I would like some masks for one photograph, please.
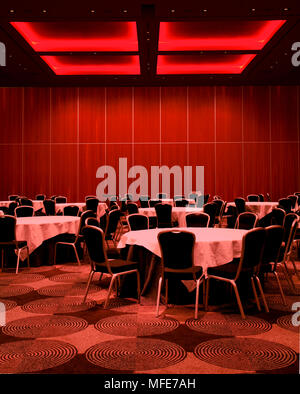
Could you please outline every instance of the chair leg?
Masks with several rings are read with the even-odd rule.
[[[286,278],[288,284],[290,288],[293,293],[296,293],[296,288],[294,283],[288,271],[288,269],[285,262],[282,262],[284,263],[280,266],[283,268],[283,272]]]
[[[29,269],[30,267],[29,252],[29,250],[28,245],[26,248],[27,250],[27,263]]]
[[[251,283],[254,295],[258,310],[261,311],[261,308],[260,303],[258,298],[256,289],[255,286],[254,279],[251,275]]]
[[[295,261],[291,256],[290,259],[290,260],[293,266],[295,274],[299,279],[300,277],[298,270],[296,266]]]
[[[81,265],[80,261],[76,247],[75,243],[74,245],[73,243],[72,246],[74,250],[78,265],[80,266]]]
[[[85,294],[83,300],[82,304],[83,303],[84,304],[86,300],[87,296],[91,281],[95,272],[96,271],[91,271],[89,275],[88,281]]]
[[[159,278],[158,291],[157,295],[156,310],[156,317],[160,316],[159,315],[159,309],[160,297],[161,293],[162,281],[162,277]]]
[[[138,303],[140,304],[141,288],[140,274],[138,270],[136,271],[137,275],[137,287],[138,299]]]
[[[166,279],[165,284],[165,300],[166,306],[168,309],[168,279]]]
[[[196,292],[195,309],[195,319],[199,318],[198,317],[199,301],[199,290],[201,278],[199,278],[196,282]]]
[[[208,308],[209,289],[209,285],[210,281],[209,283],[210,278],[207,278],[206,281],[206,290],[205,301],[204,308],[206,312]]]
[[[277,281],[278,285],[282,300],[284,305],[287,305],[286,299],[283,291],[279,277],[276,271],[274,271],[273,274],[274,274]]]
[[[20,249],[18,249],[17,263],[16,268],[16,274],[18,274],[19,265],[20,257]]]
[[[233,281],[229,282],[232,284],[235,294],[238,305],[242,318],[244,319],[246,318],[241,301],[237,287],[236,283]]]
[[[259,290],[263,301],[264,307],[266,312],[269,312],[269,310],[265,296],[263,290],[260,280],[258,276],[255,276],[256,281],[258,285]]]
[[[114,275],[112,275],[112,276],[108,292],[106,300],[103,308],[106,309],[107,307],[111,292],[112,292],[113,285],[115,281],[116,276]]]

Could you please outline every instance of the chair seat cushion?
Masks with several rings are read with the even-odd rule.
[[[120,259],[112,259],[114,260],[109,260],[110,268],[111,266],[111,271],[114,273],[118,273],[136,269],[138,268],[138,263],[124,260]],[[96,264],[96,271],[98,272],[109,273],[109,272],[104,262],[100,264]]]
[[[26,246],[27,246],[27,241],[11,241],[9,242],[0,242],[0,248],[5,247],[13,247],[22,248]]]

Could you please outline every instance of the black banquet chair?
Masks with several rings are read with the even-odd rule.
[[[16,275],[18,272],[19,267],[20,255],[22,250],[27,250],[27,261],[28,267],[30,267],[29,256],[29,251],[27,241],[16,240],[16,217],[8,215],[6,216],[0,216],[0,240],[1,258],[2,272],[4,267],[5,250],[16,250],[17,254]]]
[[[175,200],[175,207],[187,207],[189,204],[188,200],[184,199],[177,199],[179,200]]]
[[[284,217],[285,219],[286,214],[285,210],[284,210],[280,208],[273,208],[272,211],[272,225],[278,225],[282,226],[284,222]]]
[[[19,206],[15,208],[15,216],[18,217],[30,217],[34,216],[34,211],[33,207],[23,205],[25,206]]]
[[[246,202],[244,198],[239,197],[234,200],[237,210],[238,215],[239,214],[243,212],[245,212],[246,208]]]
[[[16,199],[20,196],[18,195],[9,195],[8,198],[9,201],[16,201]]]
[[[236,221],[235,225],[235,229],[240,229],[249,230],[255,228],[258,222],[258,217],[255,213],[249,212],[244,212],[240,214],[239,214]]]
[[[119,259],[108,260],[104,244],[105,238],[103,231],[99,228],[94,226],[85,226],[82,230],[82,232],[87,249],[88,255],[90,261],[91,269],[89,276],[85,294],[82,302],[85,303],[88,293],[89,287],[93,277],[96,272],[101,274],[100,278],[100,282],[103,274],[111,275],[111,279],[106,299],[104,305],[104,309],[106,309],[108,304],[115,280],[121,276],[124,275],[135,273],[137,277],[137,292],[138,304],[140,301],[140,276],[138,268],[138,263],[127,260]]]
[[[46,199],[46,195],[44,194],[37,194],[35,197],[36,200],[45,200]]]
[[[285,210],[286,214],[291,213],[292,209],[292,205],[293,203],[291,199],[287,198],[281,198],[283,199],[279,199],[278,204],[279,204],[279,208],[281,208]]]
[[[80,210],[78,206],[74,205],[68,205],[63,208],[63,215],[66,216],[79,216],[80,212]]]
[[[132,202],[131,202],[129,203],[128,203],[126,207],[127,209],[128,215],[134,214],[139,212],[138,209],[138,205],[136,203]]]
[[[248,202],[259,202],[260,200],[260,199],[259,195],[255,194],[249,194],[247,197]]]
[[[55,202],[58,203],[67,203],[67,197],[63,196],[56,196],[55,198]]]
[[[47,199],[43,201],[44,209],[47,216],[54,216],[56,214],[55,205],[55,201],[51,199]]]
[[[240,259],[234,259],[233,261],[226,264],[208,269],[206,283],[206,292],[205,309],[207,311],[208,303],[210,279],[227,282],[233,286],[240,313],[243,319],[246,318],[239,293],[237,283],[241,273],[247,273],[251,279],[251,283],[258,310],[260,310],[260,306],[255,285],[254,279],[256,280],[264,305],[266,312],[269,312],[262,287],[257,275],[261,264],[263,253],[266,236],[266,230],[263,228],[256,228],[249,231],[243,236],[242,245],[242,250]]]
[[[129,230],[129,231],[133,231],[144,230],[149,229],[149,219],[146,215],[140,214],[132,214],[127,217],[127,219]]]
[[[186,216],[186,223],[187,227],[208,227],[210,219],[210,216],[207,214],[203,212],[196,212],[198,213],[194,213],[188,214]]]
[[[149,196],[140,196],[139,200],[140,204],[140,207],[143,208],[148,208],[149,206],[149,200],[150,200]]]
[[[99,199],[97,198],[88,198],[86,201],[86,210],[91,210],[96,213],[97,213],[97,211],[99,203]]]
[[[204,213],[207,213],[210,217],[209,227],[214,227],[215,223],[216,215],[218,207],[217,205],[212,202],[204,205],[203,208]]]
[[[150,199],[149,202],[149,207],[152,208],[156,206],[157,204],[161,203],[161,200],[157,199]]]
[[[266,238],[262,260],[262,265],[261,265],[259,275],[265,275],[270,273],[274,275],[276,279],[278,285],[282,300],[284,305],[287,305],[286,299],[281,284],[279,276],[277,273],[277,268],[280,252],[282,245],[284,233],[284,229],[283,226],[277,225],[273,225],[265,228],[266,232]]]
[[[172,230],[163,231],[158,234],[158,240],[161,252],[161,274],[159,280],[156,307],[156,317],[159,317],[159,308],[162,285],[165,283],[166,304],[168,307],[168,281],[173,279],[176,277],[180,279],[192,280],[196,281],[195,319],[198,317],[199,292],[200,285],[203,281],[203,275],[202,267],[194,265],[194,260],[193,253],[194,255],[195,236],[192,232],[184,231]]]
[[[32,200],[31,200],[27,198],[20,198],[20,205],[25,206],[31,206],[32,208],[33,204]]]
[[[160,203],[155,205],[155,208],[157,220],[157,227],[159,228],[163,228],[172,227],[172,205],[170,204],[164,204]]]
[[[289,198],[292,202],[292,209],[295,209],[298,199],[296,195],[290,195],[286,198]]]
[[[95,213],[92,211],[86,211],[81,215],[80,220],[79,227],[77,233],[78,234],[65,234],[66,239],[67,240],[63,241],[56,242],[55,246],[54,255],[54,264],[56,264],[57,252],[57,246],[60,245],[68,246],[73,248],[76,258],[78,265],[81,265],[79,256],[77,250],[77,245],[83,242],[82,230],[85,225],[85,222],[87,218],[92,217],[96,217]]]

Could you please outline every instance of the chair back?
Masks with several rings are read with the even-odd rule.
[[[19,204],[15,201],[13,201],[9,204],[8,211],[8,215],[13,216],[15,215],[15,209],[18,205]]]
[[[175,206],[178,207],[187,207],[189,205],[189,201],[185,199],[180,199],[182,200],[175,200]]]
[[[133,214],[138,213],[138,205],[135,203],[131,202],[127,204],[127,211],[129,215]]]
[[[41,200],[45,200],[46,199],[46,195],[44,194],[39,194],[35,196],[35,199],[40,201]]]
[[[265,264],[274,263],[275,265],[274,269],[276,270],[276,265],[278,261],[279,256],[282,243],[283,242],[284,230],[283,226],[277,225],[273,225],[265,228],[266,232],[266,237],[263,255],[262,260],[262,264]]]
[[[55,202],[58,203],[67,203],[67,197],[63,196],[56,196],[55,198]]]
[[[157,196],[158,199],[166,199],[167,198],[167,194],[165,193],[158,193]]]
[[[218,195],[214,195],[213,198],[213,200],[222,200],[222,197]]]
[[[264,202],[265,198],[264,200],[264,195],[262,194],[258,194],[259,198],[259,199],[260,202]]]
[[[88,211],[84,211],[80,217],[80,223],[78,231],[78,234],[82,235],[82,230],[85,225],[86,221],[86,219],[91,217],[96,218],[96,213],[90,210],[86,210]]]
[[[50,216],[55,215],[55,201],[51,199],[47,199],[43,201],[43,203],[46,215]]]
[[[157,226],[160,228],[167,227],[171,227],[172,225],[172,205],[170,204],[164,204],[160,203],[155,205],[155,209],[157,218]]]
[[[217,217],[219,217],[222,211],[224,203],[224,201],[219,199],[215,199],[211,202],[216,205],[217,205],[216,216]]]
[[[27,198],[21,198],[20,201],[20,205],[25,206],[31,206],[32,208],[33,204],[32,200],[31,200]]]
[[[272,211],[272,224],[275,225],[283,226],[284,219],[286,215],[286,211],[281,208],[273,208]]]
[[[161,200],[157,199],[150,199],[149,202],[149,207],[152,208],[150,207],[154,207],[158,204],[161,203]]]
[[[292,202],[292,209],[295,209],[297,201],[298,201],[298,199],[296,195],[289,195],[288,197]]]
[[[15,240],[16,239],[15,234],[16,223],[16,219],[14,216],[8,215],[4,215],[6,216],[0,216],[0,242],[10,242]]]
[[[210,219],[210,217],[207,213],[201,212],[197,213],[186,214],[186,223],[187,227],[208,227]]]
[[[209,200],[210,196],[210,194],[205,194],[204,197],[204,204],[207,204]]]
[[[143,208],[148,208],[149,206],[149,200],[150,200],[149,196],[140,196],[139,200],[140,204],[140,207]]]
[[[248,230],[252,229],[256,227],[258,221],[258,217],[255,213],[249,212],[244,212],[240,214],[239,214],[236,221],[235,228],[237,229],[241,229]]]
[[[269,193],[266,193],[266,197],[267,201],[271,202],[271,197]]]
[[[95,270],[98,263],[102,265],[107,264],[107,257],[104,245],[104,233],[99,227],[87,225],[82,228],[82,233],[87,249],[88,254],[92,268]]]
[[[34,211],[33,207],[23,205],[25,206],[20,206],[15,208],[15,216],[18,217],[32,217],[34,215]]]
[[[98,198],[88,198],[86,201],[86,208],[87,210],[91,210],[95,212],[97,212],[99,202]]]
[[[115,210],[111,210],[108,214],[106,226],[105,235],[111,235],[115,233],[117,229],[121,215],[121,213],[120,209],[113,209]]]
[[[284,209],[287,214],[291,212],[292,208],[292,204],[293,204],[292,200],[288,198],[281,198],[283,199],[279,199],[278,204],[279,202],[279,207],[283,209]]]
[[[207,213],[210,217],[209,227],[214,227],[215,224],[216,214],[218,206],[213,202],[212,202],[204,205],[203,208],[204,213]]]
[[[299,218],[297,214],[293,213],[290,213],[285,216],[283,224],[284,230],[283,243],[284,241],[285,247],[285,253],[289,253],[291,249],[292,243],[294,239],[298,225]]]
[[[50,199],[55,201],[55,198],[59,196],[57,195],[52,195],[50,198]]]
[[[259,196],[260,195],[255,194],[251,194],[247,196],[247,200],[250,202],[258,202],[260,201]]]
[[[132,214],[127,217],[128,227],[129,225],[129,231],[133,231],[144,230],[149,229],[149,219],[146,215],[140,214],[134,213],[136,214]]]
[[[2,211],[4,215],[9,215],[9,207],[5,206],[0,206],[0,211]]]
[[[65,206],[63,209],[63,215],[66,216],[79,216],[79,212],[80,210],[78,206],[74,205],[68,205],[70,206]]]
[[[239,197],[234,200],[237,210],[238,215],[239,214],[243,212],[245,212],[246,208],[245,210],[246,203],[244,198]]]
[[[93,198],[97,198],[97,196],[89,195],[87,196],[85,196],[85,201],[88,199]]]
[[[95,217],[88,217],[87,219],[86,217],[85,224],[86,226],[90,226],[99,227],[100,229],[100,224],[98,219]]]
[[[257,271],[259,270],[263,255],[264,246],[266,237],[266,232],[265,228],[258,227],[248,231],[243,237],[242,245],[242,249],[239,267],[238,267],[236,275],[235,280],[238,278],[242,268],[251,269],[249,270]]]
[[[20,196],[16,195],[9,195],[8,198],[9,201],[14,201]]]
[[[174,230],[170,231],[163,231],[158,234],[158,240],[161,252],[161,258],[163,269],[169,268],[175,270],[180,270],[189,268],[193,266],[193,253],[195,242],[195,236],[192,232],[184,231],[179,231]]]
[[[108,211],[111,212],[109,211],[118,210],[120,209],[118,205],[116,204],[112,205],[111,205]]]

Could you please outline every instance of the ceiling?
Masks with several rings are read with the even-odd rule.
[[[6,65],[0,68],[0,86],[117,86],[214,85],[268,85],[299,84],[300,68],[293,65],[291,59],[295,52],[291,46],[296,42],[300,42],[300,1],[216,1],[212,0],[196,1],[146,1],[126,0],[109,2],[88,0],[78,5],[73,1],[17,1],[9,0],[0,5],[0,40],[6,47]]]

